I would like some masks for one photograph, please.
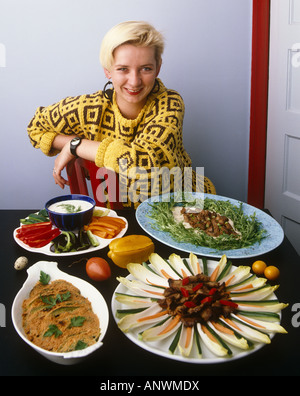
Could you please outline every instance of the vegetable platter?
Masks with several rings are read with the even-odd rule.
[[[218,261],[198,257],[191,252],[188,258],[182,259],[178,254],[171,254],[167,261],[154,252],[147,263],[139,264],[130,263],[127,268],[130,273],[127,277],[118,277],[119,284],[112,297],[112,311],[119,328],[129,339],[140,347],[150,352],[167,358],[191,363],[204,364],[227,362],[244,357],[255,352],[264,346],[269,344],[276,333],[287,333],[280,324],[281,312],[288,304],[280,303],[274,293],[279,286],[267,284],[267,279],[252,274],[249,266],[233,266],[225,255]],[[181,302],[182,306],[171,305],[168,301],[171,295],[170,284],[177,284],[176,296]],[[201,277],[207,280],[200,283],[192,284],[195,279]],[[194,304],[196,296],[202,301]]]
[[[44,254],[48,256],[70,256],[80,254],[84,252],[88,253],[103,249],[113,240],[118,237],[122,237],[127,232],[128,224],[126,218],[118,216],[116,212],[112,210],[95,207],[93,219],[91,223],[78,232],[67,232],[61,231],[51,224],[44,210],[31,214],[26,219],[20,219],[20,226],[14,230],[13,235],[15,242],[27,251]],[[43,235],[45,235],[50,239],[46,240],[41,243],[34,241],[34,243],[25,243],[26,239],[21,238],[27,232],[25,227],[34,229],[33,234],[41,235],[38,229],[43,230]],[[114,221],[123,225],[119,227],[111,226],[115,228],[114,233],[107,233],[103,231],[100,221],[107,224]],[[75,242],[80,247],[76,249],[59,249],[61,245],[65,246],[74,244]]]
[[[180,194],[172,193],[150,198],[140,204],[136,211],[136,218],[139,224],[150,236],[167,245],[176,249],[187,252],[192,252],[198,255],[215,258],[220,258],[224,254],[229,258],[245,258],[258,256],[268,252],[274,249],[282,243],[284,237],[284,233],[282,228],[276,220],[261,210],[240,201],[225,197],[216,195],[200,193],[199,192]],[[230,235],[223,235],[216,237],[206,235],[202,232],[195,231],[195,229],[188,229],[184,226],[184,222],[176,220],[173,213],[174,208],[180,206],[191,208],[198,205],[206,207],[210,210],[226,216],[233,221],[234,225],[239,233],[241,234],[241,238],[234,238]]]

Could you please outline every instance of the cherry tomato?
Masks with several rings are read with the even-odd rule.
[[[264,274],[264,271],[267,266],[265,262],[261,260],[256,260],[252,265],[252,269],[255,274],[262,275]]]
[[[111,274],[111,270],[109,265],[107,261],[104,259],[100,257],[92,257],[87,261],[86,266],[86,271],[88,276],[93,280],[98,281],[102,281],[107,279],[110,278]]]
[[[279,277],[280,273],[280,272],[278,268],[274,266],[269,266],[264,270],[264,274],[267,279],[271,280],[275,280]]]

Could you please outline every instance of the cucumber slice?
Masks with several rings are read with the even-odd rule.
[[[87,235],[90,242],[93,247],[96,247],[100,245],[99,241],[95,235],[90,231],[92,230],[87,230]]]
[[[176,334],[169,348],[169,351],[173,354],[175,351],[178,345],[182,329],[182,325],[181,325],[176,333]]]

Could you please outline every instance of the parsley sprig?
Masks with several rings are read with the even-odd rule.
[[[56,325],[52,324],[50,324],[47,331],[44,333],[44,337],[49,337],[53,335],[55,336],[55,338],[59,337],[62,333],[62,332]]]
[[[57,303],[62,302],[67,300],[71,297],[71,293],[69,291],[61,295],[59,294],[56,295],[56,297],[50,296],[40,296],[41,300],[46,304],[45,309],[50,309],[54,307]]]
[[[39,278],[40,283],[44,284],[42,285],[47,285],[49,283],[50,279],[50,275],[45,273],[46,272],[40,271],[40,280]]]
[[[85,317],[81,316],[75,316],[77,317],[72,317],[70,323],[68,327],[70,328],[75,327],[81,327],[85,321],[86,319]]]

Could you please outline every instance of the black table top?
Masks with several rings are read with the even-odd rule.
[[[113,264],[107,257],[108,248],[98,251],[96,255],[106,258],[111,265],[112,275],[110,279],[102,282],[96,282],[89,279],[85,271],[85,265],[81,263],[70,265],[80,258],[90,256],[84,253],[80,256],[60,257],[56,258],[26,251],[17,245],[13,238],[13,230],[18,227],[20,219],[32,212],[27,210],[2,210],[0,231],[1,251],[0,299],[1,307],[5,307],[5,323],[2,315],[0,331],[1,335],[0,374],[4,376],[93,376],[98,378],[98,386],[101,379],[107,377],[115,378],[123,376],[130,377],[148,378],[152,376],[171,376],[177,378],[191,376],[231,376],[244,375],[255,376],[259,375],[282,376],[298,376],[300,372],[299,358],[300,354],[300,314],[300,289],[299,285],[300,273],[300,258],[286,237],[280,246],[271,252],[259,257],[270,265],[275,265],[279,267],[281,273],[278,282],[280,286],[276,293],[281,302],[289,303],[288,307],[282,312],[282,324],[289,334],[276,334],[270,344],[244,358],[217,364],[192,364],[168,359],[146,351],[133,343],[119,330],[111,314],[111,299],[113,292],[118,284],[117,276],[127,276],[128,270],[120,268]],[[27,256],[30,266],[40,260],[47,261],[57,261],[59,269],[88,281],[98,289],[105,299],[110,311],[110,320],[103,346],[82,363],[70,366],[62,366],[49,361],[29,347],[19,336],[13,326],[11,318],[11,308],[14,298],[28,276],[26,270],[18,271],[14,270],[14,263],[17,258],[23,255]],[[121,211],[120,215],[125,216],[129,223],[127,234],[145,234],[135,220],[135,213],[131,211]],[[182,256],[181,252],[154,241],[157,253],[166,258],[172,253],[176,253]],[[251,265],[254,259],[232,259],[233,265]]]

